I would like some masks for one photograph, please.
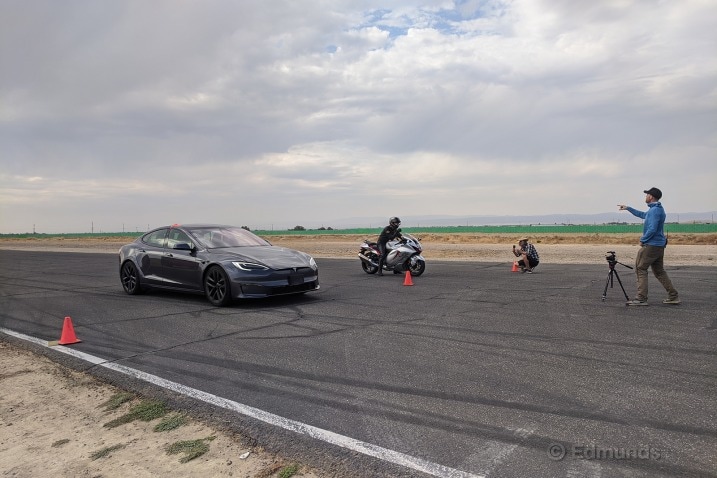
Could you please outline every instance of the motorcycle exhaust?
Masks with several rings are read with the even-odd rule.
[[[358,257],[374,266],[377,266],[378,264],[374,262],[368,257],[365,255],[361,253],[358,253]]]

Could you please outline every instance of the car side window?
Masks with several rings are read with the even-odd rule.
[[[176,244],[184,243],[190,245],[190,247],[194,247],[194,244],[187,234],[180,230],[172,229],[170,231],[167,243],[167,247],[171,249],[175,247]]]
[[[152,232],[146,235],[142,239],[142,241],[150,246],[162,248],[165,247],[165,240],[167,235],[168,229],[164,228]]]

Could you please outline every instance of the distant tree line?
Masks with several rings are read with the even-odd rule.
[[[304,226],[299,225],[287,230],[294,231],[303,231],[307,230]],[[321,228],[320,226],[317,230],[321,231],[328,230],[335,230],[331,227],[327,227],[322,226]]]
[[[305,231],[307,230],[304,226],[298,225],[288,229],[290,231]],[[327,231],[326,230],[330,231],[335,230],[331,227],[326,227],[322,226],[315,230],[323,231]],[[244,225],[240,227],[248,231],[252,231],[251,230],[248,226]]]

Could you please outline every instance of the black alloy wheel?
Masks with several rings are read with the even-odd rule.
[[[204,281],[204,288],[206,297],[212,305],[221,307],[228,305],[231,301],[231,293],[229,280],[224,270],[218,266],[213,266],[206,273]]]
[[[142,290],[138,271],[135,265],[132,261],[128,260],[122,266],[120,273],[120,277],[122,285],[126,293],[130,295],[138,295]]]

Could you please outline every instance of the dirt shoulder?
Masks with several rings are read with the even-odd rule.
[[[245,446],[241,438],[212,428],[190,418],[186,424],[170,431],[154,432],[154,427],[160,422],[159,418],[149,422],[135,421],[110,429],[104,425],[124,415],[141,401],[137,397],[108,412],[103,404],[123,391],[86,374],[69,369],[0,339],[0,467],[4,476],[23,477],[51,476],[72,477],[80,476],[95,477],[151,477],[162,476],[185,477],[209,476],[224,477],[273,477],[295,464],[297,468],[296,476],[308,478],[320,476],[316,471],[266,452],[260,448]],[[210,447],[205,454],[185,463],[179,462],[186,454],[170,454],[166,451],[171,444],[202,439]]]
[[[615,251],[620,262],[633,263],[639,247],[639,235],[607,235],[547,234],[533,236],[529,238],[539,252],[541,263],[564,264],[605,264],[605,252]],[[478,234],[420,234],[419,238],[423,247],[423,256],[428,260],[448,260],[482,262],[513,262],[512,246],[523,236],[518,235]],[[360,243],[367,236],[276,236],[268,238],[272,244],[301,250],[319,258],[356,258]],[[717,234],[670,236],[670,244],[665,253],[666,265],[691,265],[712,266],[717,265]]]
[[[639,247],[639,234],[584,235],[576,234],[544,234],[531,236],[530,240],[538,250],[542,263],[563,264],[604,264],[606,251],[615,251],[619,261],[629,264],[633,262]],[[477,234],[420,234],[425,260],[453,260],[483,262],[512,262],[511,245],[517,242],[519,235]],[[362,235],[287,235],[266,237],[272,244],[303,251],[317,258],[356,258],[360,243],[368,237]],[[137,236],[85,239],[46,238],[26,239],[0,239],[0,249],[117,253],[121,246],[134,240]],[[687,265],[706,266],[717,266],[717,234],[671,234],[670,243],[665,252],[666,267]]]

